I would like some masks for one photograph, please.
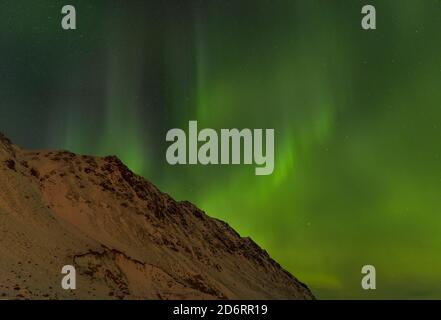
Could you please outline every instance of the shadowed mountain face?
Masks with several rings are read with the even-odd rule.
[[[283,269],[249,238],[242,238],[224,222],[212,218],[190,203],[176,201],[142,178],[134,174],[116,157],[99,158],[76,155],[67,151],[39,152],[21,150],[0,134],[0,298],[63,299],[314,299],[307,287]],[[61,286],[61,270],[64,265],[73,265],[76,269],[76,290],[63,290]]]

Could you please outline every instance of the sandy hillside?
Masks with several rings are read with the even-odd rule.
[[[307,287],[283,269],[249,238],[242,238],[224,222],[211,218],[189,202],[177,202],[142,178],[135,175],[116,157],[101,158],[76,155],[67,151],[37,152],[22,150],[10,143],[8,139],[0,134],[0,298],[63,299],[309,299],[314,298]],[[65,265],[74,265],[77,271],[77,289],[68,291],[61,289],[61,268]]]

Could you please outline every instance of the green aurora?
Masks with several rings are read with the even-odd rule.
[[[277,261],[309,286],[317,297],[326,299],[441,298],[441,154],[441,2],[437,0],[403,0],[363,1],[331,0],[177,1],[70,1],[77,9],[78,30],[64,32],[60,26],[62,1],[1,1],[0,5],[0,129],[18,144],[28,148],[63,148],[79,153],[99,155],[117,154],[130,168],[179,200],[191,200],[210,215],[225,220],[244,236],[250,236]],[[254,176],[254,166],[170,166],[165,162],[166,131],[174,127],[186,128],[189,120],[197,120],[200,127],[223,128],[275,128],[275,170],[271,176]],[[360,25],[362,6],[373,3],[377,10],[377,31],[363,31]],[[377,270],[377,291],[363,291],[360,286],[362,265],[373,264]]]

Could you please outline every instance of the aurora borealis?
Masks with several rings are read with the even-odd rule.
[[[64,149],[79,153],[98,155],[116,154],[135,172],[142,175],[178,200],[190,200],[212,216],[225,220],[244,236],[250,236],[277,261],[309,286],[318,298],[407,298],[441,298],[441,143],[441,2],[437,0],[403,0],[363,1],[331,0],[251,1],[180,0],[154,1],[70,1],[77,9],[77,31],[63,31],[60,26],[62,1],[30,0],[0,1],[0,129],[17,144],[27,148]],[[275,128],[275,172],[268,176],[256,176],[245,166],[170,166],[165,159],[167,131],[172,128],[185,128],[190,120],[197,120],[200,126],[214,128]],[[362,5],[370,3],[377,7],[377,31],[364,31],[360,26]],[[377,270],[377,290],[365,292],[360,287],[362,265],[373,264]]]

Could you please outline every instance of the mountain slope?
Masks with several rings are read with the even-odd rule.
[[[76,155],[66,151],[23,151],[0,134],[0,298],[63,299],[314,299],[308,288],[283,269],[249,238],[242,238],[224,222],[211,218],[189,202],[177,202],[142,178],[134,174],[116,157],[102,158]],[[77,272],[77,289],[65,291],[61,287],[61,268],[65,265],[74,265]]]

